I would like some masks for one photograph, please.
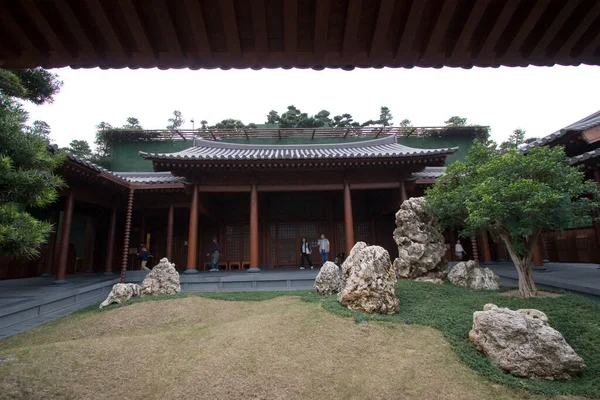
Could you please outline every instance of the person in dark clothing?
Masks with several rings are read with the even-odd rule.
[[[219,271],[219,258],[221,253],[221,249],[217,238],[213,238],[213,242],[211,246],[210,252],[208,255],[210,256],[211,268],[209,271],[212,272]]]
[[[147,263],[150,256],[149,252],[146,246],[142,246],[140,253],[138,253],[138,258],[141,262],[141,269],[144,270],[149,271],[151,270],[147,267]]]
[[[304,264],[305,266],[305,261],[307,262],[311,269],[314,269],[313,264],[310,257],[311,251],[311,247],[310,242],[307,241],[305,237],[302,238],[301,249],[301,265],[300,269],[305,269]]]

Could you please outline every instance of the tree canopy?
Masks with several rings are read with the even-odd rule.
[[[81,158],[87,160],[92,160],[93,155],[92,151],[87,141],[83,140],[72,140],[69,145],[69,147],[65,149],[68,152],[73,155]]]
[[[49,126],[37,120],[32,129],[25,126],[28,116],[17,99],[27,100],[37,104],[52,101],[54,95],[59,89],[61,84],[56,75],[40,69],[35,69],[15,71],[0,69],[0,255],[7,256],[30,257],[37,255],[39,246],[44,243],[53,228],[49,223],[37,220],[25,210],[29,207],[46,207],[58,198],[57,189],[65,184],[53,171],[62,163],[64,155],[60,152],[52,151],[48,145]]]
[[[586,180],[583,173],[571,165],[562,148],[545,146],[532,149],[527,155],[511,150],[504,154],[492,151],[482,143],[475,141],[464,162],[458,161],[448,166],[445,173],[426,194],[428,211],[445,227],[458,227],[462,236],[471,236],[483,229],[488,230],[494,238],[504,243],[519,273],[519,289],[522,297],[536,296],[536,291],[531,274],[530,264],[534,247],[537,243],[541,232],[561,230],[572,224],[591,223],[591,211],[597,204],[587,196],[597,193],[596,183]]]

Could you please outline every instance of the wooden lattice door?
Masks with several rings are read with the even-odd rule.
[[[299,250],[297,248],[297,228],[295,224],[289,223],[282,223],[278,225],[278,266],[292,266],[297,264],[297,259]]]

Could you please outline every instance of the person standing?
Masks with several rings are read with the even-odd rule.
[[[211,246],[211,249],[209,254],[210,258],[211,266],[210,272],[214,272],[219,271],[219,258],[221,253],[221,249],[217,238],[215,237]]]
[[[146,246],[142,246],[141,249],[140,253],[138,253],[138,257],[141,263],[141,269],[146,271],[150,271],[151,270],[147,267],[147,263],[150,256],[149,252]]]
[[[466,253],[463,247],[460,242],[460,240],[457,240],[455,247],[455,254],[459,261],[461,261]]]
[[[310,257],[311,251],[311,247],[310,242],[307,241],[305,237],[302,238],[301,249],[301,265],[300,269],[305,269],[304,264],[305,266],[305,261],[307,262],[311,269],[314,269],[313,264]]]
[[[321,253],[322,259],[322,264],[325,264],[328,260],[328,254],[330,250],[330,243],[328,239],[326,238],[324,234],[323,233],[320,237],[319,242],[319,248]]]

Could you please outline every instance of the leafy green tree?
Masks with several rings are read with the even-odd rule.
[[[168,119],[169,125],[167,125],[167,129],[172,130],[177,130],[185,123],[185,119],[183,119],[181,111],[175,110],[172,117]]]
[[[448,126],[453,126],[457,127],[466,126],[467,124],[467,118],[462,118],[458,116],[453,116],[448,119],[448,120],[443,122]]]
[[[401,121],[400,124],[401,127],[412,127],[412,121],[408,119],[405,119]]]
[[[379,124],[384,126],[390,126],[392,123],[393,116],[392,116],[391,112],[388,107],[382,106],[380,110],[380,117],[378,121]]]
[[[340,128],[349,127],[357,127],[361,126],[361,124],[353,120],[353,118],[351,114],[345,113],[344,114],[336,116],[334,116],[332,123],[333,128],[334,127]]]
[[[68,153],[86,160],[92,160],[92,151],[87,141],[83,140],[72,140],[67,148],[65,149]]]
[[[245,129],[255,127],[255,124],[253,124],[245,125],[241,120],[231,119],[226,119],[210,127],[210,129]]]
[[[33,122],[31,127],[26,127],[25,131],[29,134],[35,135],[45,138],[43,139],[49,140],[50,138],[51,131],[50,127],[45,121],[37,120]]]
[[[428,211],[445,227],[459,227],[462,236],[472,236],[483,229],[488,230],[494,238],[504,243],[518,272],[520,296],[533,298],[537,293],[530,267],[533,251],[542,232],[564,229],[571,223],[591,223],[591,211],[597,204],[588,197],[597,193],[596,183],[586,180],[583,173],[573,166],[561,147],[536,147],[526,155],[512,150],[503,155],[489,150],[483,142],[475,141],[464,162],[456,162],[448,166],[445,173],[432,188],[428,189],[426,196]]]
[[[143,129],[138,119],[133,117],[128,117],[126,121],[128,122],[122,127],[125,129],[137,130],[141,130]]]
[[[49,223],[35,219],[26,211],[27,207],[45,207],[58,199],[57,189],[64,185],[63,180],[52,172],[62,163],[64,155],[58,151],[54,151],[48,146],[46,138],[41,135],[29,133],[25,124],[28,116],[16,98],[30,101],[36,104],[53,101],[53,96],[59,89],[61,84],[56,75],[40,69],[16,71],[0,69],[0,256],[32,257],[38,254],[39,246],[45,242],[53,227]]]
[[[280,122],[280,117],[277,111],[273,110],[271,110],[268,114],[266,123],[269,124],[279,124]]]

